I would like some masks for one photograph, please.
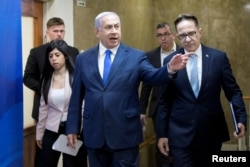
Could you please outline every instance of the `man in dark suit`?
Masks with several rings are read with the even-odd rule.
[[[146,52],[147,57],[149,61],[155,68],[159,68],[162,67],[163,63],[163,59],[169,55],[171,53],[179,49],[178,45],[176,45],[174,32],[170,24],[166,22],[160,22],[156,27],[156,36],[160,46],[150,51]],[[141,119],[144,120],[143,123],[146,124],[146,113],[148,105],[149,100],[150,101],[149,110],[149,115],[152,119],[154,127],[155,127],[156,119],[156,112],[158,108],[159,99],[161,90],[161,86],[153,86],[143,82],[141,91],[140,100],[140,104],[142,111]],[[169,157],[164,156],[166,155],[161,154],[157,146],[156,157],[156,161],[157,167],[168,167],[169,165]]]
[[[140,117],[141,111],[139,105],[138,88],[141,80],[145,81],[151,84],[162,84],[167,83],[172,72],[182,69],[187,61],[189,54],[176,56],[166,65],[160,69],[155,69],[147,60],[145,53],[136,49],[130,47],[120,42],[121,38],[120,18],[115,12],[101,12],[95,19],[95,32],[100,41],[98,45],[84,52],[77,57],[71,97],[68,114],[67,125],[68,143],[72,148],[77,140],[82,120],[81,114],[82,102],[84,98],[83,126],[84,140],[87,147],[90,167],[108,167],[129,166],[138,167],[139,159],[139,144],[143,141],[142,133],[142,129]],[[110,69],[108,76],[105,70]]]
[[[47,56],[46,53],[49,43],[46,43],[46,44],[33,48],[30,50],[30,54],[28,58],[24,72],[23,83],[29,88],[35,92],[34,97],[32,115],[33,118],[37,123],[38,119],[40,102],[41,92],[41,77],[44,67],[45,57]],[[63,39],[65,34],[65,26],[64,21],[60,18],[57,17],[53,17],[47,21],[47,25],[46,36],[50,41],[56,39]],[[76,56],[79,52],[78,49],[73,47],[69,46],[68,50],[70,54],[73,58],[74,61]],[[83,147],[82,153],[80,153],[81,160],[79,160],[84,162],[85,166],[87,166],[87,160],[86,151]],[[35,166],[37,166],[38,162],[39,147],[37,147],[37,150],[35,162]],[[83,156],[84,158],[85,156],[85,162],[84,160]]]
[[[245,136],[246,116],[246,112],[241,91],[233,75],[226,53],[203,45],[199,42],[202,35],[197,18],[190,14],[180,14],[174,22],[177,33],[177,36],[184,48],[181,49],[168,56],[164,61],[165,64],[169,62],[172,57],[177,54],[182,54],[190,52],[194,54],[189,59],[185,68],[179,71],[173,76],[173,80],[167,85],[161,96],[159,108],[157,112],[157,132],[159,139],[158,146],[162,153],[167,155],[170,149],[173,156],[173,163],[174,167],[199,167],[210,166],[212,154],[219,153],[223,142],[229,140],[229,133],[220,99],[221,89],[223,89],[226,97],[233,104],[238,125],[240,132],[239,134],[234,133],[235,138],[239,138]]]

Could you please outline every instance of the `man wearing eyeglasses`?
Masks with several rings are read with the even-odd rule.
[[[162,66],[164,58],[165,58],[171,53],[179,49],[179,47],[175,42],[175,37],[174,32],[170,24],[166,22],[160,22],[156,27],[156,37],[160,46],[150,51],[146,52],[149,61],[154,67],[158,68]],[[146,116],[147,106],[149,111],[149,115],[152,119],[155,128],[156,118],[156,112],[158,107],[159,97],[161,90],[161,86],[153,86],[143,82],[141,91],[140,100],[140,104],[142,112],[141,119],[142,117],[143,123],[144,124],[146,124]],[[157,167],[168,167],[169,165],[169,157],[162,154],[157,147],[156,156],[156,161]],[[148,105],[149,100],[150,101],[150,105],[148,107]]]
[[[182,44],[183,48],[173,53],[163,60],[165,65],[174,55],[186,53],[195,53],[189,59],[185,68],[175,73],[172,81],[164,89],[161,95],[157,115],[157,134],[159,139],[158,146],[161,152],[166,155],[171,151],[173,158],[173,163],[174,167],[200,167],[209,166],[212,160],[212,154],[218,153],[221,149],[222,143],[230,139],[229,133],[224,113],[220,99],[221,89],[223,90],[228,101],[232,102],[235,112],[237,123],[240,133],[236,134],[234,131],[234,136],[237,140],[245,135],[246,118],[246,112],[241,91],[233,75],[228,58],[225,52],[205,46],[201,43],[202,32],[197,19],[194,15],[188,14],[180,14],[174,22],[178,38]]]

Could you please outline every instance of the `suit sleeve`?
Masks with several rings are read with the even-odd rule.
[[[231,101],[234,107],[235,115],[238,123],[240,122],[246,126],[247,122],[247,118],[245,105],[243,100],[243,96],[239,86],[236,81],[235,77],[233,75],[231,67],[228,59],[226,55],[224,55],[222,72],[222,76],[223,82],[222,87],[224,91],[225,95],[229,101]]]
[[[168,137],[169,118],[170,117],[171,107],[171,103],[174,97],[174,92],[172,88],[172,80],[170,80],[167,84],[161,87],[161,93],[159,96],[159,101],[158,108],[156,114],[156,133],[158,138],[167,137]],[[164,59],[164,65],[165,65],[170,61],[170,57],[168,57]],[[176,77],[176,74],[175,75]]]
[[[74,58],[74,60],[79,53],[79,50],[77,48],[73,47],[71,47],[71,51],[70,49],[71,54]]]
[[[140,97],[140,105],[142,114],[146,114],[146,110],[147,110],[148,103],[152,88],[152,86],[143,82],[142,85]]]
[[[39,71],[39,66],[36,57],[37,52],[33,49],[31,49],[30,54],[27,61],[24,73],[23,82],[25,85],[26,86],[36,92],[40,92],[41,91],[40,78],[41,75]],[[41,56],[43,56],[42,54]]]
[[[169,74],[167,68],[167,66],[164,66],[160,68],[156,68],[150,63],[149,62],[145,54],[141,56],[140,61],[140,73],[142,81],[148,84],[153,85],[161,85],[166,84],[169,80]]]
[[[72,85],[72,92],[69,105],[67,120],[66,129],[66,134],[79,134],[81,129],[82,113],[82,105],[84,97],[85,89],[83,84],[81,80],[81,64],[78,56],[76,59],[76,61],[74,77]]]
[[[167,98],[167,93],[168,85],[164,85],[166,86],[162,86],[162,89],[159,100],[158,109],[156,113],[156,130],[157,138],[167,137],[168,131],[169,117],[169,113],[170,111],[168,107]]]

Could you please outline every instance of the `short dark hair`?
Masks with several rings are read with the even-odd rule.
[[[175,28],[177,31],[177,27],[178,23],[179,23],[184,20],[191,20],[195,23],[196,27],[199,27],[199,23],[197,18],[193,15],[188,13],[184,13],[186,14],[181,14],[176,18],[174,22]]]
[[[158,29],[166,27],[166,26],[169,27],[171,32],[173,33],[173,29],[171,25],[167,22],[159,22],[161,23],[157,24],[156,29]]]
[[[63,19],[62,19],[58,17],[54,17],[52,18],[47,21],[47,28],[49,28],[53,26],[64,25],[65,25]]]

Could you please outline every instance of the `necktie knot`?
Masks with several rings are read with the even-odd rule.
[[[106,50],[105,52],[106,56],[109,56],[109,58],[112,52],[110,50]]]

